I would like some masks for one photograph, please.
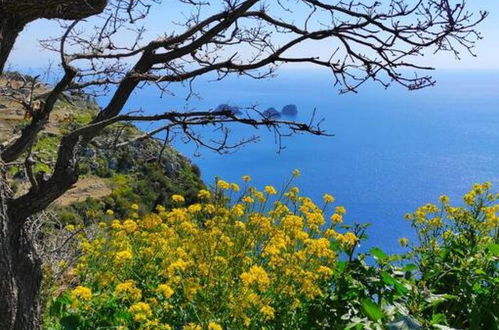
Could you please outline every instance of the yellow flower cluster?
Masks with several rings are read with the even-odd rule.
[[[177,203],[181,203],[185,202],[185,200],[183,196],[177,194],[173,194],[175,195],[172,195],[172,200]]]
[[[72,299],[76,300],[77,299],[86,300],[90,300],[92,296],[92,290],[89,288],[82,286],[77,286],[73,291],[72,289],[71,295]]]
[[[202,203],[167,210],[159,205],[155,212],[138,219],[113,220],[110,226],[103,226],[99,235],[91,241],[84,240],[86,247],[76,269],[83,282],[94,290],[95,295],[77,288],[72,296],[76,299],[93,299],[95,305],[114,297],[120,311],[127,311],[132,319],[144,327],[198,329],[205,328],[209,329],[263,327],[277,316],[292,325],[295,312],[304,303],[322,295],[327,287],[327,280],[333,275],[338,251],[333,250],[333,246],[352,248],[359,239],[352,233],[339,233],[334,228],[340,221],[326,222],[325,207],[319,207],[309,198],[299,196],[299,189],[294,187],[285,192],[282,198],[269,203],[270,198],[278,196],[278,191],[273,186],[266,186],[262,192],[247,185],[235,203],[228,202],[222,191],[238,192],[240,188],[237,184],[217,180],[215,193],[202,189],[198,195]],[[340,217],[346,213],[344,207],[336,207],[335,214]],[[335,200],[331,195],[324,195],[324,201],[327,205]],[[172,195],[174,202],[183,203],[184,199],[179,195]],[[242,181],[249,182],[250,177],[244,177]],[[332,244],[334,240],[341,244]]]
[[[151,308],[148,303],[140,302],[139,303],[133,304],[129,309],[129,310],[133,315],[135,321],[142,322],[146,321],[152,316],[152,312]]]
[[[463,200],[466,207],[454,207],[450,205],[450,198],[445,195],[440,196],[441,208],[434,204],[427,204],[417,209],[414,213],[406,215],[406,218],[411,221],[414,227],[416,227],[420,236],[420,241],[424,242],[428,242],[428,246],[437,249],[442,245],[451,244],[450,242],[457,239],[460,244],[464,243],[469,237],[473,237],[473,241],[468,243],[473,244],[490,243],[491,237],[495,237],[499,229],[499,203],[498,205],[499,195],[489,192],[492,187],[491,183],[487,182],[486,183],[473,185],[472,189],[464,195]],[[407,243],[401,240],[401,245],[407,245]]]
[[[114,292],[117,297],[134,301],[140,300],[142,297],[142,292],[140,289],[136,287],[135,282],[132,280],[127,280],[127,281],[117,284],[115,288]]]
[[[81,302],[85,302],[91,300],[92,296],[92,291],[90,288],[82,286],[77,286],[76,288],[72,290],[70,296],[72,300],[72,304],[73,308],[77,308],[80,304]]]

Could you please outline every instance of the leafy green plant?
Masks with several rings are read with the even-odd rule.
[[[419,276],[417,286],[422,293],[412,299],[413,308],[428,325],[443,325],[458,328],[483,329],[498,329],[499,321],[499,262],[498,245],[499,241],[498,194],[494,194],[490,191],[491,183],[476,184],[463,198],[464,206],[454,207],[447,196],[440,196],[440,205],[430,204],[423,206],[406,217],[411,221],[419,236],[420,245],[414,247],[412,253],[419,266]]]

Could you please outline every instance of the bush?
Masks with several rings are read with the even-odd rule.
[[[350,249],[358,240],[352,232],[341,234],[335,231],[336,222],[326,226],[323,209],[330,203],[329,198],[324,207],[318,207],[308,198],[298,196],[298,188],[293,188],[274,201],[270,210],[265,211],[278,191],[268,185],[263,192],[249,187],[230,205],[228,197],[236,194],[239,189],[237,185],[218,180],[217,188],[212,192],[201,190],[198,197],[203,201],[183,208],[184,198],[178,194],[170,197],[178,206],[170,211],[158,206],[157,212],[138,219],[137,213],[124,220],[113,220],[110,225],[102,224],[103,229],[100,235],[91,242],[82,237],[83,255],[76,268],[81,285],[65,293],[52,304],[52,322],[63,323],[71,320],[78,323],[81,328],[91,328],[123,326],[131,328],[212,328],[299,328],[306,323],[308,305],[324,293],[337,261],[337,254],[343,249]],[[338,207],[335,214],[340,218],[345,209]],[[131,205],[132,210],[138,209],[138,205]]]
[[[439,205],[427,204],[406,216],[418,233],[419,239],[412,247],[404,237],[399,242],[409,251],[402,255],[389,255],[375,247],[367,253],[358,253],[354,250],[366,236],[367,225],[342,225],[345,210],[341,205],[329,210],[335,198],[326,194],[321,208],[308,198],[300,196],[298,187],[289,188],[291,179],[281,193],[269,185],[262,192],[246,185],[250,177],[244,177],[244,190],[239,194],[239,186],[219,180],[213,191],[200,190],[197,197],[201,202],[191,204],[181,195],[170,195],[169,201],[176,206],[168,211],[159,205],[154,213],[139,217],[137,204],[129,205],[124,220],[114,219],[114,212],[108,210],[100,226],[101,230],[92,240],[80,235],[82,255],[75,269],[80,284],[52,299],[46,320],[52,329],[66,328],[68,324],[79,329],[114,327],[149,329],[240,329],[244,328],[297,329],[416,329],[446,328],[497,329],[499,324],[498,297],[499,216],[498,196],[490,192],[490,184],[475,185],[464,198],[465,206],[452,207],[447,196],[441,196]]]
[[[412,298],[412,303],[419,314],[431,324],[440,324],[458,328],[485,329],[499,329],[499,272],[498,268],[499,244],[499,219],[497,215],[499,205],[494,203],[499,199],[499,194],[494,195],[490,190],[491,183],[476,184],[463,198],[465,207],[452,207],[447,196],[440,196],[440,205],[428,204],[420,208],[415,213],[406,215],[418,233],[420,245],[415,247],[412,253],[419,265],[420,275],[416,283],[418,291],[432,294],[422,295],[423,299]]]

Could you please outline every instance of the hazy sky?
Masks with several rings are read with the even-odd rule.
[[[461,61],[454,60],[453,56],[449,54],[444,54],[430,55],[425,58],[424,62],[439,69],[458,69],[462,70],[475,69],[499,69],[499,0],[468,0],[468,9],[475,11],[480,9],[489,11],[490,15],[482,24],[479,28],[483,35],[484,39],[477,44],[475,51],[478,55],[477,57],[472,57],[468,55],[464,55]],[[11,69],[14,69],[31,71],[30,68],[35,68],[39,69],[47,66],[48,59],[52,59],[55,65],[58,63],[57,58],[52,54],[43,51],[36,41],[45,38],[53,34],[57,26],[55,22],[45,21],[38,21],[28,26],[22,33],[17,42],[13,53],[10,58]],[[177,15],[175,6],[172,6],[172,1],[164,0],[164,4],[159,8],[153,9],[153,14],[146,27],[150,30],[158,33],[163,30],[164,22],[173,14]],[[414,0],[407,0],[410,2]]]

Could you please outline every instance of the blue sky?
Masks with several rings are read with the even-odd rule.
[[[489,17],[479,28],[483,35],[484,39],[477,44],[475,51],[478,55],[476,58],[465,54],[460,61],[455,60],[453,56],[449,54],[428,54],[422,61],[425,65],[430,65],[438,69],[468,70],[472,69],[487,70],[494,70],[499,69],[499,63],[498,59],[499,49],[499,0],[468,0],[468,8],[473,11],[486,10],[490,12]],[[29,25],[22,33],[15,46],[14,51],[10,59],[11,69],[30,70],[29,68],[43,69],[50,60],[56,65],[58,62],[57,57],[50,53],[46,52],[38,45],[37,40],[46,38],[54,34],[57,30],[57,23],[49,21],[38,21]],[[157,35],[163,31],[170,32],[165,26],[165,22],[169,21],[172,17],[179,17],[179,8],[174,5],[175,1],[169,0],[164,0],[164,3],[159,7],[154,9],[146,27],[151,31],[151,35]]]

